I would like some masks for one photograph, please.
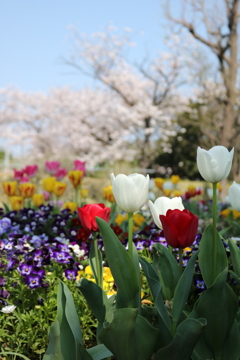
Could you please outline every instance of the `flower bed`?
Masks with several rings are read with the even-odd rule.
[[[0,338],[3,353],[11,359],[15,356],[6,353],[17,352],[32,359],[38,359],[44,354],[44,360],[63,359],[105,359],[115,358],[119,360],[211,359],[240,359],[240,339],[238,315],[240,266],[240,251],[238,245],[227,236],[236,234],[228,225],[239,227],[238,218],[235,212],[226,216],[227,205],[217,204],[217,183],[228,176],[234,151],[229,152],[223,147],[215,147],[207,151],[199,148],[197,158],[199,170],[205,180],[213,183],[211,201],[194,201],[193,197],[202,193],[197,189],[190,188],[180,197],[169,198],[162,196],[154,200],[149,191],[149,177],[138,174],[111,176],[112,186],[104,189],[103,195],[107,204],[82,204],[76,212],[70,205],[62,208],[50,198],[47,204],[34,204],[35,186],[4,183],[4,190],[11,198],[21,195],[22,199],[12,203],[13,211],[6,206],[1,215],[0,225],[1,273],[0,280],[1,324],[2,330]],[[83,170],[70,170],[69,177],[75,190],[75,203],[80,201],[80,188]],[[156,183],[164,194],[176,194],[179,179],[176,175],[171,182],[157,179]],[[48,179],[44,185],[51,197],[54,191],[58,201],[62,194],[56,180]],[[229,190],[230,200],[236,211],[239,211],[237,199],[239,188],[235,182]],[[81,177],[72,171],[82,171]],[[221,221],[217,223],[219,212]]]

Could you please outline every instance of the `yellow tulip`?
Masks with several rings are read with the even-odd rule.
[[[110,202],[113,203],[116,201],[114,196],[113,193],[112,187],[111,185],[106,187],[103,190],[103,195],[104,199],[105,199]]]
[[[42,181],[42,186],[44,189],[46,191],[50,193],[54,192],[53,191],[54,186],[56,181],[56,178],[54,177],[47,177],[49,178],[44,178]]]
[[[81,198],[86,199],[89,194],[89,191],[86,189],[81,189]]]
[[[172,196],[175,197],[181,197],[182,193],[180,190],[173,190],[173,192]]]
[[[170,179],[175,186],[180,180],[180,177],[177,175],[172,175]]]
[[[17,187],[17,182],[15,181],[5,181],[7,182],[3,182],[2,186],[3,186],[4,193],[9,196],[14,196],[16,195]]]
[[[44,195],[42,194],[34,194],[32,198],[34,206],[38,207],[44,203]]]
[[[163,189],[163,192],[164,196],[169,197],[171,195],[172,191],[171,189]]]
[[[19,211],[21,208],[22,210],[23,202],[23,198],[20,196],[12,196],[8,199],[10,199],[11,207],[12,205],[12,210]]]
[[[73,202],[67,202],[63,205],[63,209],[68,209],[72,212],[73,212],[75,211],[77,207],[77,203]]]
[[[161,190],[162,190],[164,181],[164,180],[165,179],[161,178],[158,177],[154,179],[154,182],[157,187]]]
[[[72,170],[74,171],[69,171],[68,174],[69,179],[74,187],[75,188],[79,187],[80,186],[83,175],[83,171],[77,170]]]
[[[20,195],[24,198],[31,198],[35,192],[36,190],[36,185],[31,183],[29,183],[25,182],[27,183],[22,183],[19,185],[19,189]]]
[[[62,182],[58,181],[57,180],[54,184],[53,189],[53,193],[58,197],[62,196],[65,191],[66,187],[66,184]]]

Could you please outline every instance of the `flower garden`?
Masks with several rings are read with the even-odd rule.
[[[63,169],[58,161],[46,161],[45,174],[39,181],[37,174],[39,170],[37,165],[27,165],[23,170],[15,170],[12,178],[2,184],[6,200],[2,201],[0,216],[0,238],[1,260],[0,285],[0,359],[89,360],[113,359],[122,360],[189,360],[215,359],[220,360],[240,360],[240,320],[239,301],[240,267],[240,185],[234,182],[230,184],[227,201],[220,200],[221,188],[220,182],[228,177],[232,166],[233,152],[222,146],[215,146],[208,151],[198,147],[197,162],[199,172],[204,180],[202,187],[196,187],[192,183],[183,193],[178,185],[180,180],[176,174],[169,179],[153,178],[140,174],[111,174],[111,185],[103,188],[101,198],[94,202],[89,191],[82,186],[86,173],[85,163],[75,160],[73,170]]]

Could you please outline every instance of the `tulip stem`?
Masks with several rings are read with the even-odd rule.
[[[128,249],[130,257],[132,258],[133,250],[133,213],[128,213]]]
[[[216,276],[216,266],[217,260],[216,255],[217,257],[216,248],[216,234],[217,228],[216,230],[217,218],[217,183],[213,183],[213,197],[212,208],[213,224],[212,243],[212,284],[215,280]]]
[[[96,236],[96,234],[94,234],[94,249],[96,265],[97,279],[97,285],[101,287],[102,289],[102,281],[100,267],[99,259],[98,254],[98,244]]]
[[[183,262],[182,259],[183,249],[181,248],[180,247],[178,251],[179,257],[179,273],[181,277],[182,271],[182,266]]]

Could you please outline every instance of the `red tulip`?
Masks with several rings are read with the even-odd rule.
[[[181,211],[181,210],[176,209],[174,210],[168,210],[166,215],[160,215],[160,220],[162,224],[165,238],[169,245],[174,248],[184,248],[190,246],[194,242],[196,235],[198,227],[198,217],[189,211],[185,209]]]
[[[96,216],[101,218],[107,222],[109,221],[111,208],[105,207],[105,205],[101,203],[98,204],[94,204],[84,205],[82,208],[78,207],[78,215],[82,225],[85,230],[96,231],[98,231],[98,226],[96,220]]]

